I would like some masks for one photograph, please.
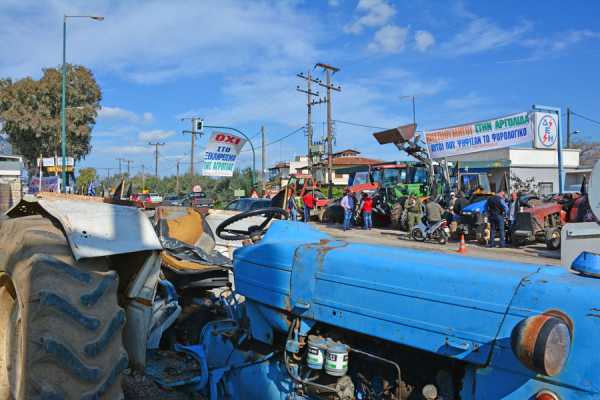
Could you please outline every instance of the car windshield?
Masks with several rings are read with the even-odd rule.
[[[257,200],[255,201],[254,201],[250,208],[251,210],[255,210],[263,208],[268,208],[270,205],[270,200]]]

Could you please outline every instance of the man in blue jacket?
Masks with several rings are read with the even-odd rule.
[[[504,220],[509,211],[508,207],[504,199],[504,192],[501,191],[488,199],[487,204],[488,219],[490,224],[490,242],[488,247],[494,247],[495,241],[495,234],[497,228],[500,236],[500,247],[506,247],[505,238]]]

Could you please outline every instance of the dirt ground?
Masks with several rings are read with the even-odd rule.
[[[374,228],[370,231],[366,231],[360,228],[354,228],[348,231],[343,231],[340,224],[325,225],[314,222],[314,226],[335,237],[348,241],[381,245],[402,247],[447,253],[456,253],[459,243],[451,241],[445,245],[429,242],[422,243],[412,240],[407,233],[398,230]],[[560,265],[560,250],[552,251],[547,250],[544,244],[540,243],[518,248],[509,247],[505,248],[488,248],[472,241],[466,243],[467,251],[466,256],[526,263],[553,265]]]

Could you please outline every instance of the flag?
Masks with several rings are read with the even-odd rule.
[[[91,181],[88,186],[87,193],[88,196],[96,196],[95,187],[95,185],[93,181]]]

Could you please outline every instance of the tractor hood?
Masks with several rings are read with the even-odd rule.
[[[400,248],[360,244],[332,240],[319,231],[301,223],[275,222],[261,243],[237,250],[235,254],[235,282],[237,290],[250,301],[276,308],[273,312],[286,311],[311,319],[405,345],[483,365],[488,362],[495,341],[515,295],[542,267],[536,265],[511,263]]]
[[[463,208],[462,213],[482,213],[486,212],[487,208],[487,198],[486,200],[482,200],[474,202]]]

